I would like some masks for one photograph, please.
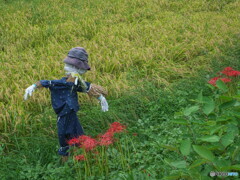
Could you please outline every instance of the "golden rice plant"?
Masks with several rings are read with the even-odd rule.
[[[98,0],[86,1],[43,0],[27,1],[6,1],[0,0],[0,61],[1,65],[0,78],[1,87],[0,92],[0,133],[14,133],[19,130],[24,131],[37,114],[41,114],[45,107],[50,108],[49,92],[44,89],[36,91],[28,101],[23,102],[23,95],[26,88],[37,81],[43,79],[58,79],[64,76],[63,65],[62,61],[72,47],[83,45],[90,55],[89,59],[92,71],[85,75],[86,80],[102,85],[109,91],[109,97],[114,98],[120,97],[122,93],[141,86],[141,82],[148,80],[154,83],[158,86],[162,84],[167,85],[181,78],[194,75],[196,71],[207,68],[211,60],[206,56],[222,53],[218,48],[226,42],[231,43],[233,35],[239,33],[240,23],[239,19],[240,5],[239,1],[212,1],[194,0],[190,1],[184,0],[177,1],[159,0],[152,0],[146,1],[138,0],[102,1]],[[90,102],[86,95],[80,94],[80,102]]]

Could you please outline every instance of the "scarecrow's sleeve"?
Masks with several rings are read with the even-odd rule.
[[[69,82],[65,82],[61,80],[41,80],[39,81],[42,87],[48,88],[52,89],[50,88],[56,88],[62,86],[68,86],[69,84]]]
[[[93,97],[97,98],[102,95],[105,96],[107,96],[108,93],[107,90],[106,90],[102,87],[98,85],[95,84],[91,84],[90,90],[87,92],[88,95]]]
[[[50,80],[41,80],[39,81],[41,85],[42,86],[46,88],[51,88],[49,87],[53,86],[53,84],[54,82]]]

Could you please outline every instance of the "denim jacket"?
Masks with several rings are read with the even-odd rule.
[[[75,85],[74,82],[67,82],[67,77],[63,77],[62,79],[58,80],[41,80],[40,82],[43,87],[48,88],[50,89],[51,95],[51,100],[52,106],[55,112],[58,116],[62,116],[67,114],[73,110],[77,112],[80,108],[79,104],[78,103],[78,97],[77,92],[84,92],[80,85],[80,83],[77,84],[79,85]],[[87,92],[90,88],[90,83],[88,82],[86,82],[88,89],[87,87]]]

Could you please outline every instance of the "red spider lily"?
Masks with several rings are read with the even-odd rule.
[[[239,76],[240,75],[240,71],[237,71],[230,67],[226,67],[221,73],[226,75],[227,76],[232,76],[230,77],[235,76]]]
[[[82,135],[78,137],[80,143],[84,142],[86,140],[90,137],[89,136],[83,135]]]
[[[231,79],[227,78],[213,77],[215,78],[213,78],[208,81],[208,83],[214,85],[212,86],[216,86],[216,81],[219,79],[226,83],[229,82],[231,82]]]
[[[110,127],[107,132],[116,133],[118,133],[124,131],[126,128],[127,127],[118,122],[115,122],[111,124]]]
[[[73,145],[81,143],[80,142],[78,138],[74,138],[72,139],[71,139],[68,141],[66,142],[70,145]]]
[[[79,161],[83,161],[86,160],[85,156],[83,155],[77,155],[76,157],[75,155],[75,160]]]
[[[222,81],[226,83],[229,82],[231,82],[231,79],[227,78],[221,78]]]
[[[240,71],[232,71],[227,74],[229,76],[239,76],[240,75]]]
[[[216,82],[219,78],[220,77],[215,77],[211,79],[207,82],[210,84],[214,85],[215,87],[216,83]]]
[[[83,135],[79,137],[79,140],[81,143],[80,147],[85,149],[87,151],[93,150],[98,144],[97,140],[94,139],[88,136]]]
[[[224,68],[222,72],[227,71],[231,71],[235,70],[231,67],[227,67],[225,68]]]
[[[111,132],[106,132],[106,133],[101,136],[100,135],[99,145],[103,146],[107,146],[113,143],[113,138],[114,134]]]

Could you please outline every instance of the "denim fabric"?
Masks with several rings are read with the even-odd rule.
[[[58,116],[62,116],[68,113],[72,110],[76,111],[77,112],[80,108],[79,104],[78,103],[78,97],[77,92],[83,92],[82,88],[81,87],[79,82],[78,85],[74,85],[74,83],[72,82],[67,82],[67,77],[63,77],[62,79],[58,80],[41,80],[40,82],[43,87],[48,88],[50,89],[51,93],[51,98],[52,106],[55,112]],[[88,89],[87,89],[88,91],[90,87],[90,83],[86,82]]]
[[[76,112],[72,110],[71,112],[63,116],[59,116],[57,121],[58,135],[60,147],[59,152],[58,150],[59,155],[63,155],[64,156],[68,155],[66,150],[70,149],[65,147],[68,147],[67,141],[75,137],[77,137],[84,134],[83,129],[78,119]]]
[[[77,92],[84,92],[81,87],[79,82],[77,86],[72,82],[67,82],[67,77],[63,77],[62,79],[58,80],[41,80],[40,82],[43,87],[48,88],[50,89],[52,106],[55,112],[58,116],[57,124],[58,130],[58,136],[60,145],[60,149],[58,150],[58,154],[63,156],[67,156],[69,147],[66,141],[74,137],[77,137],[84,134],[82,127],[79,121],[77,116],[77,112],[80,108],[80,107],[78,103],[78,97]],[[90,83],[86,81],[86,83],[88,87],[87,91],[88,91],[90,87]]]

